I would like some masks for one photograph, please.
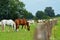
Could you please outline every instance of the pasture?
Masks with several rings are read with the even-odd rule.
[[[7,26],[5,27],[5,31],[3,33],[0,25],[0,40],[33,40],[34,36],[34,31],[37,25],[36,23],[32,24],[30,26],[30,31],[29,31],[26,29],[25,28],[21,29],[23,27],[21,26],[19,27],[19,31],[18,32],[14,31],[13,31],[11,27],[10,28]],[[58,22],[52,29],[52,33],[50,39],[53,40],[60,40],[60,30],[59,32],[60,28],[60,18],[58,18]],[[8,28],[10,31],[8,33]],[[26,31],[25,32],[25,30],[26,30]]]
[[[30,27],[30,31],[26,30],[26,32],[24,28],[22,29],[21,30],[21,25],[18,32],[13,31],[10,27],[10,32],[9,30],[9,33],[7,30],[9,29],[8,25],[7,27],[6,25],[5,32],[2,32],[1,29],[1,25],[0,28],[0,40],[33,40],[33,36],[36,25],[37,24],[31,24]]]
[[[52,34],[50,38],[52,40],[60,40],[60,18],[58,18],[58,22],[52,29]]]

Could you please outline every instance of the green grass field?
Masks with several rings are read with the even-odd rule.
[[[7,27],[5,28],[5,32],[2,32],[1,30],[1,26],[0,29],[0,40],[33,40],[34,30],[36,26],[36,24],[32,24],[30,27],[30,31],[25,30],[27,31],[25,31],[24,27],[23,29],[20,28],[22,27],[20,27],[18,32],[13,32],[12,29],[10,27],[11,32],[10,30],[9,32],[6,30],[10,29]]]
[[[0,40],[33,40],[34,32],[35,28],[37,24],[31,24],[30,29],[30,31],[25,30],[27,31],[25,31],[24,27],[23,29],[20,28],[22,27],[20,27],[18,32],[16,32],[12,31],[12,29],[10,27],[11,32],[10,30],[8,33],[8,28],[9,30],[8,25],[5,29],[5,33],[4,31],[3,33],[0,26]],[[52,34],[50,38],[52,40],[60,40],[60,18],[58,18],[58,22],[57,25],[55,25],[52,29]]]
[[[60,18],[58,18],[58,22],[57,25],[54,26],[52,30],[51,40],[60,40]]]

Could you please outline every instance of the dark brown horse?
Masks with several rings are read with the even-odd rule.
[[[24,18],[22,19],[17,19],[15,20],[16,26],[16,30],[19,29],[19,25],[22,25],[22,29],[23,27],[27,28],[28,32],[30,29],[29,22],[26,22],[28,21]]]

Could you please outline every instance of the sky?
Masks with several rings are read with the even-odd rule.
[[[25,4],[25,8],[34,15],[35,15],[35,14],[38,10],[42,11],[40,10],[45,11],[43,10],[47,7],[52,7],[52,9],[54,9],[55,14],[60,14],[60,0],[20,0]]]

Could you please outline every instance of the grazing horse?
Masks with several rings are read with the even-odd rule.
[[[10,19],[11,20],[3,20],[1,21],[2,25],[2,30],[4,31],[6,25],[13,27],[11,28],[15,30],[16,28],[15,22],[14,21]]]
[[[29,22],[27,22],[27,20],[23,18],[24,19],[17,19],[15,20],[16,28],[17,32],[19,28],[19,25],[22,25],[22,29],[24,25],[26,29],[27,27],[28,32],[30,29]]]

